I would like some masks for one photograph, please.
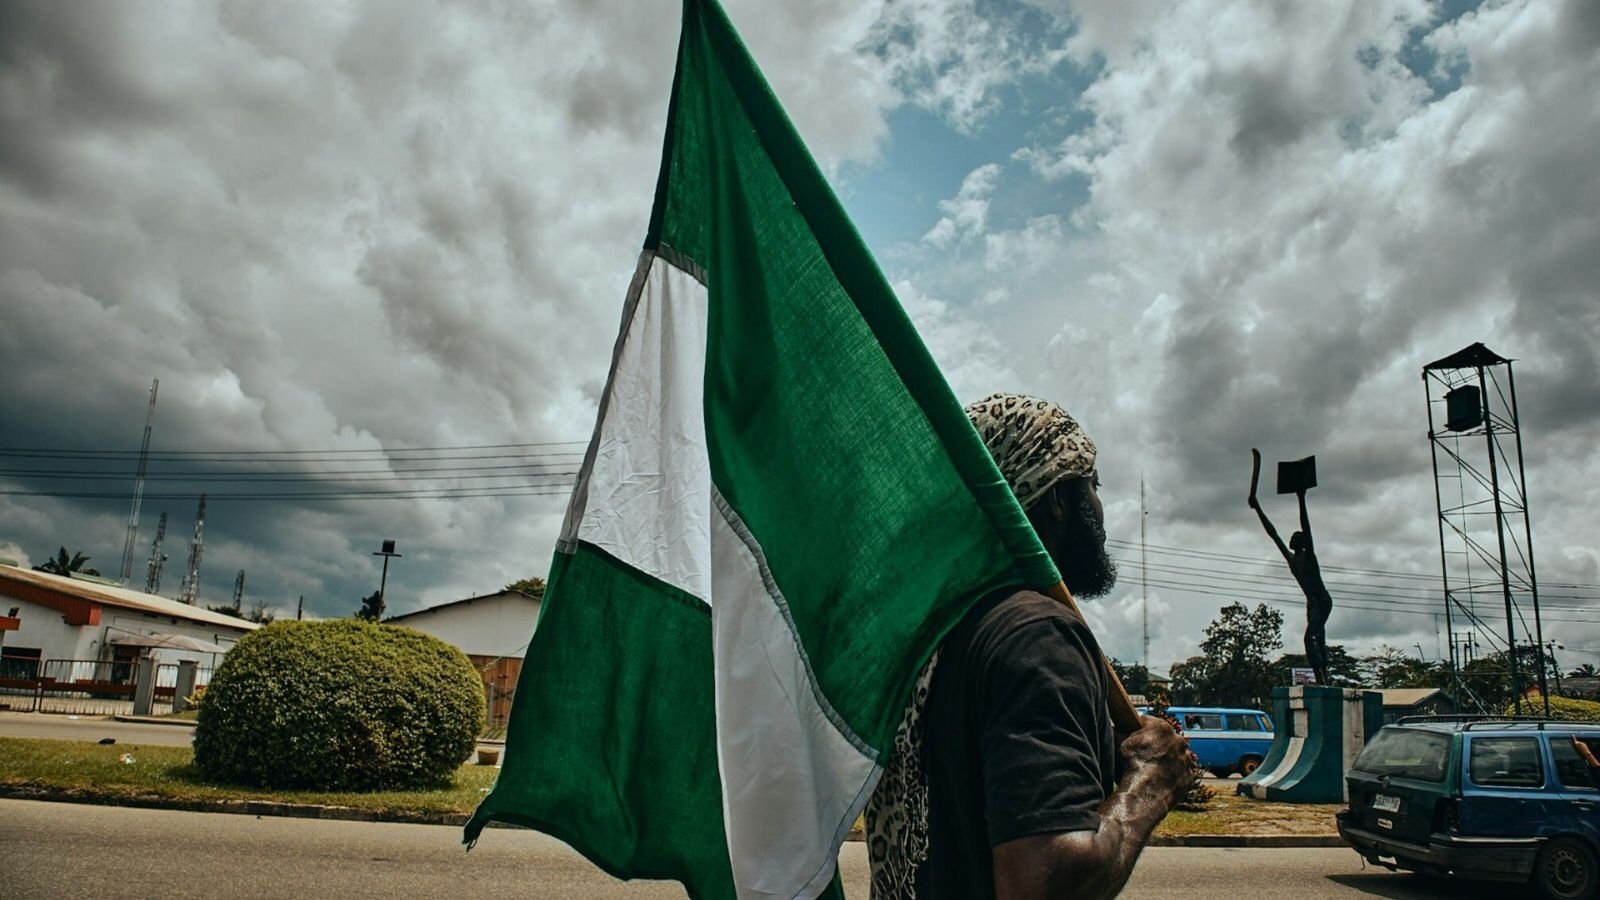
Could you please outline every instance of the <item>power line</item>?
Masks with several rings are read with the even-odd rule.
[[[1156,554],[1185,556],[1195,558],[1249,563],[1265,566],[1278,565],[1278,560],[1274,558],[1246,556],[1168,546],[1149,544],[1147,549]],[[1325,572],[1338,572],[1390,579],[1423,581],[1436,584],[1439,576],[1429,574],[1323,564],[1319,567]],[[1541,581],[1541,585],[1579,589],[1600,589],[1600,583],[1570,583]],[[1139,543],[1108,538],[1107,545],[1119,549],[1130,550],[1139,549]]]
[[[434,452],[568,446],[583,447],[590,442],[585,440],[492,444],[479,444],[400,448],[347,448],[322,449],[153,451],[150,458],[191,458],[197,456],[213,456],[234,457],[251,455],[358,454],[384,454],[422,452]],[[117,449],[31,448],[0,448],[0,456],[45,455],[66,458],[138,458],[140,452]]]

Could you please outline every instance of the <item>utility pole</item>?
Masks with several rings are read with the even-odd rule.
[[[148,452],[157,397],[158,380],[153,378],[151,387],[146,419],[138,462],[124,549],[119,574],[119,584],[124,587],[128,586],[130,581],[138,526],[139,515],[148,464]]]
[[[1148,679],[1150,670],[1150,643],[1148,609],[1148,570],[1146,536],[1146,522],[1148,514],[1146,507],[1145,484],[1144,479],[1141,475],[1140,491],[1141,509],[1140,535],[1141,543],[1142,605],[1143,631],[1143,665]]]
[[[403,555],[395,552],[395,541],[391,539],[382,540],[380,551],[374,552],[373,556],[382,556],[384,559],[379,593],[378,604],[374,621],[381,621],[385,603],[386,578],[388,565],[391,558],[398,558]]]
[[[303,616],[303,594],[301,594],[297,603],[296,618],[297,621],[301,620]]]

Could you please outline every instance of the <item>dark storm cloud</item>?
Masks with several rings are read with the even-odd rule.
[[[597,3],[471,4],[384,1],[341,5],[8,3],[0,11],[0,354],[8,378],[0,394],[1,446],[136,450],[151,377],[161,379],[153,450],[360,450],[371,475],[406,475],[405,447],[585,440],[605,372],[618,311],[648,215],[676,41],[678,3],[660,0],[617,10]],[[251,466],[303,491],[345,488],[328,464],[284,456],[271,463],[153,461],[152,473],[191,481],[149,481],[134,575],[137,582],[158,513],[169,512],[167,591],[175,587],[193,518],[197,491],[210,490],[202,595],[221,603],[238,568],[247,569],[247,593],[286,610],[302,592],[313,614],[344,615],[375,582],[377,541],[395,537],[407,555],[390,577],[391,603],[405,608],[482,591],[545,569],[563,501],[559,495],[427,501],[246,502],[222,497],[240,485],[218,480]],[[872,154],[889,95],[853,51],[877,14],[823,3],[772,35],[759,23],[746,34],[825,162]],[[13,459],[0,489],[29,492],[122,491],[120,499],[0,495],[0,544],[37,560],[61,543],[89,550],[103,571],[114,571],[121,552],[134,462]],[[403,477],[394,486],[561,485],[572,465],[532,455],[534,475],[502,481]],[[45,478],[45,470],[120,475],[119,480]],[[733,3],[735,20],[760,20]]]

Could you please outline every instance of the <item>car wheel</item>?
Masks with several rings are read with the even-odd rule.
[[[1534,875],[1535,881],[1545,897],[1555,900],[1585,900],[1593,895],[1600,880],[1595,854],[1591,848],[1579,839],[1564,836],[1550,839],[1539,854]]]
[[[1262,761],[1259,757],[1250,756],[1242,758],[1238,765],[1238,771],[1243,775],[1247,777],[1259,768]]]

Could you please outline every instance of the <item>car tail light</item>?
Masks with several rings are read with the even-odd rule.
[[[1457,803],[1454,799],[1440,799],[1435,805],[1433,824],[1434,830],[1452,834],[1457,833],[1460,828],[1459,814]]]

